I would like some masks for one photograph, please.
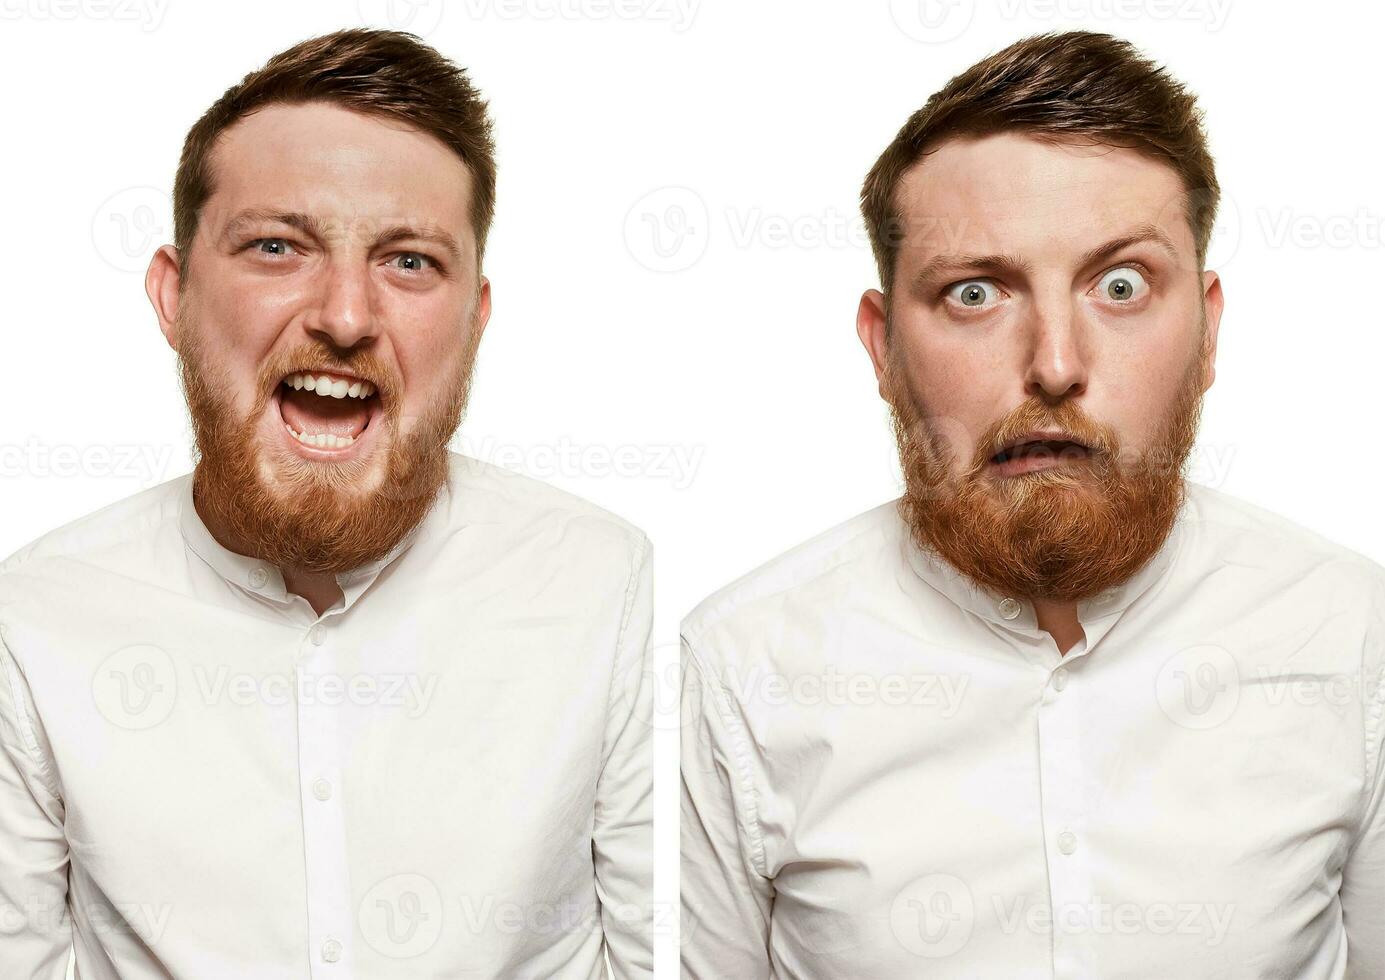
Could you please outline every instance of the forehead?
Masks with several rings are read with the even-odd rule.
[[[1172,167],[1128,148],[1047,143],[1018,133],[1001,133],[978,138],[956,138],[947,141],[907,171],[895,190],[895,204],[903,219],[906,238],[900,250],[920,260],[940,251],[975,253],[1010,252],[1035,258],[1081,252],[1149,223],[1161,229],[1179,249],[1195,250],[1184,209],[1185,197],[1181,181]]]
[[[396,120],[360,113],[328,103],[270,105],[236,122],[220,136],[211,157],[215,191],[204,207],[204,218],[220,226],[247,207],[303,212],[317,217],[440,226],[464,242],[473,242],[469,222],[470,174],[462,160],[439,139]]]

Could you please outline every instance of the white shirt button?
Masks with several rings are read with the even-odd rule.
[[[326,963],[334,963],[340,960],[342,951],[342,947],[339,941],[329,938],[323,944],[321,952],[322,958]]]
[[[1071,855],[1076,850],[1077,844],[1077,839],[1075,834],[1069,831],[1064,831],[1058,835],[1057,842],[1059,851],[1065,855]]]
[[[1017,617],[1021,611],[1021,604],[1016,599],[1009,597],[1005,597],[999,602],[998,607],[1001,614],[1006,620],[1011,620]]]
[[[330,799],[332,795],[332,786],[330,782],[324,778],[318,778],[312,785],[312,791],[314,796],[321,801],[326,801]]]
[[[1059,692],[1063,691],[1067,684],[1068,679],[1068,675],[1065,668],[1060,667],[1054,671],[1051,677],[1051,681],[1053,689]]]
[[[249,579],[250,585],[254,588],[259,588],[264,586],[268,580],[268,572],[262,567],[256,567],[250,572]]]
[[[310,636],[311,642],[315,645],[320,646],[324,643],[325,635],[325,628],[320,624],[315,624],[310,631]]]

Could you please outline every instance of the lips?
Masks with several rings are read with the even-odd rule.
[[[359,399],[338,399],[322,396],[306,390],[296,390],[285,386],[281,394],[280,409],[283,420],[299,432],[310,434],[328,433],[338,437],[356,438],[368,425],[371,412],[367,401]]]
[[[1075,441],[1062,439],[1033,439],[1014,443],[992,457],[991,463],[1001,464],[1013,459],[1039,455],[1047,455],[1052,457],[1086,455],[1090,452],[1087,446]]]
[[[288,374],[275,389],[274,400],[285,434],[300,451],[310,457],[342,459],[355,455],[366,434],[382,412],[382,400],[374,386],[364,380],[345,375],[310,374],[305,372]]]

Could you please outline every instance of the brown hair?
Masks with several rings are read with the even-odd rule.
[[[1107,34],[1075,31],[1027,37],[980,61],[952,79],[911,116],[868,173],[861,192],[861,205],[884,291],[891,289],[896,255],[903,236],[902,216],[894,199],[894,191],[903,174],[948,138],[989,135],[1013,130],[1047,142],[1087,141],[1132,149],[1170,165],[1180,177],[1187,193],[1186,211],[1196,244],[1199,269],[1204,262],[1220,193],[1195,97],[1130,43]]]
[[[355,28],[311,38],[281,52],[227,90],[203,115],[187,133],[174,184],[174,236],[183,281],[187,279],[190,248],[197,231],[201,209],[213,193],[215,176],[208,160],[219,136],[240,119],[271,104],[295,104],[323,101],[364,113],[393,118],[438,138],[460,157],[472,176],[470,209],[479,266],[494,211],[496,172],[491,124],[485,103],[463,70],[412,34],[397,31]]]

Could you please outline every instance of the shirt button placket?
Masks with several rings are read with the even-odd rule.
[[[1081,766],[1081,686],[1078,675],[1065,665],[1054,668],[1039,691],[1040,798],[1046,845],[1048,849],[1049,894],[1055,976],[1059,980],[1083,978],[1095,975],[1090,955],[1090,932],[1082,918],[1091,907],[1090,878],[1079,834],[1085,826],[1086,804]]]
[[[301,783],[303,824],[302,835],[305,857],[309,944],[316,952],[310,971],[313,977],[350,975],[349,942],[352,919],[349,907],[348,853],[339,784],[343,699],[336,696],[345,684],[336,674],[327,625],[314,623],[305,633],[299,647],[297,705],[299,746],[298,769]],[[324,699],[323,678],[331,676],[334,689],[332,699]]]

